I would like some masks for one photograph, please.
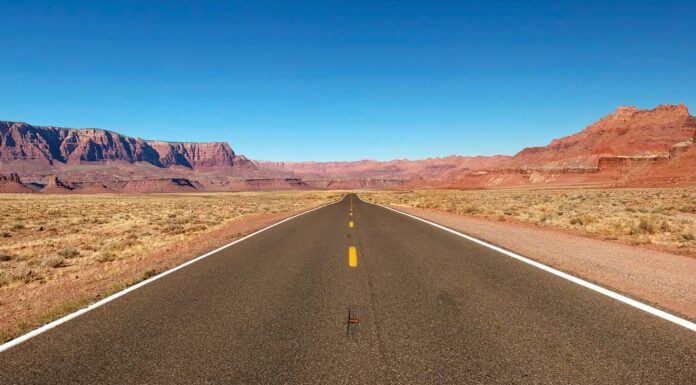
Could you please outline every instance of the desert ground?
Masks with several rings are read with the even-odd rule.
[[[533,190],[526,189],[512,190],[431,190],[409,191],[384,191],[360,195],[370,202],[389,205],[447,212],[459,215],[502,221],[518,222],[557,229],[585,236],[616,241],[688,255],[696,256],[696,188],[656,188],[652,189],[555,189]]]
[[[337,200],[343,194],[335,192],[246,192],[232,193],[126,195],[70,195],[6,194],[0,195],[2,214],[0,218],[0,341],[4,341],[20,333],[106,295],[222,245],[236,238],[301,211]]]

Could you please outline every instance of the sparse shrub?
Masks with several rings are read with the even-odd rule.
[[[569,223],[572,225],[576,225],[585,226],[593,223],[596,222],[596,218],[592,216],[588,215],[578,215],[580,216],[575,216],[571,218],[570,217]]]
[[[194,225],[189,227],[187,231],[190,232],[200,232],[204,231],[209,227],[203,224],[198,224],[200,225]]]
[[[668,214],[668,211],[663,207],[659,207],[654,209],[651,211],[653,214]]]
[[[23,264],[13,270],[0,271],[0,287],[4,286],[16,281],[21,281],[24,283],[29,283],[33,281],[41,279],[41,276],[35,271]]]
[[[671,232],[671,227],[669,223],[665,220],[662,220],[661,224],[660,222],[660,227],[659,227],[661,231],[662,232],[664,233]]]
[[[58,254],[59,256],[66,259],[70,259],[79,257],[82,254],[75,248],[69,248],[59,251]]]
[[[0,254],[0,261],[5,262],[12,260],[14,258],[10,255],[6,254]]]
[[[20,230],[25,228],[25,225],[21,223],[15,223],[12,228],[15,230]]]
[[[22,269],[17,276],[25,283],[30,283],[30,282],[42,279],[42,278],[35,270],[29,269]]]
[[[145,271],[143,274],[143,279],[147,279],[156,275],[157,273],[157,271],[153,269],[152,269]]]
[[[162,232],[168,234],[176,235],[177,234],[181,234],[185,232],[185,231],[184,227],[178,224],[172,224],[162,228]]]
[[[113,261],[116,259],[116,255],[114,253],[106,251],[102,251],[97,254],[96,253],[95,259],[96,261],[101,263]]]
[[[693,234],[695,233],[689,232],[684,232],[680,234],[680,236],[681,240],[686,241],[692,241],[696,240],[696,235]]]
[[[654,222],[651,218],[641,217],[638,224],[638,228],[641,232],[645,233],[654,234],[656,226],[655,226]]]
[[[540,216],[537,222],[538,223],[542,223],[550,221],[552,218],[553,220],[553,216],[548,214],[544,214]]]
[[[64,261],[63,257],[62,257],[58,255],[51,255],[53,256],[48,256],[43,259],[42,261],[42,265],[46,267],[55,268],[61,266]]]
[[[11,233],[6,231],[2,231],[1,233],[0,231],[0,237],[7,238],[13,237]]]

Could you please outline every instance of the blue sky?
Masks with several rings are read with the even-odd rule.
[[[668,2],[554,1],[547,2],[395,1],[229,1],[225,2],[123,1],[0,1],[0,87],[0,120],[22,120],[33,124],[105,128],[142,138],[187,141],[228,141],[236,151],[255,159],[290,160],[415,159],[453,154],[468,155],[512,154],[526,146],[546,144],[551,139],[576,132],[622,104],[646,108],[669,103],[685,103],[696,110],[696,4]]]

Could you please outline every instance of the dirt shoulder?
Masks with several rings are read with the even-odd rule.
[[[392,205],[397,209],[457,230],[515,252],[576,276],[580,277],[625,294],[633,298],[648,302],[668,311],[679,314],[696,321],[696,258],[647,249],[637,246],[626,245],[610,241],[568,234],[561,231],[528,224],[514,223],[467,217],[446,212]]]
[[[177,244],[169,245],[154,252],[131,258],[125,263],[121,261],[107,262],[91,266],[76,273],[62,275],[56,279],[11,287],[5,287],[0,290],[0,342],[8,340],[70,312],[158,273],[169,269],[206,252],[219,247],[262,228],[306,210],[302,209],[276,213],[249,215],[228,222],[223,227]]]

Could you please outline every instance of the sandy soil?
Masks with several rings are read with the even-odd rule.
[[[398,206],[391,206],[397,209],[446,226],[536,260],[543,263],[635,298],[652,304],[665,310],[696,320],[696,258],[652,250],[637,246],[626,245],[610,241],[590,238],[569,234],[558,230],[520,223],[512,223],[468,217],[439,211]]]

